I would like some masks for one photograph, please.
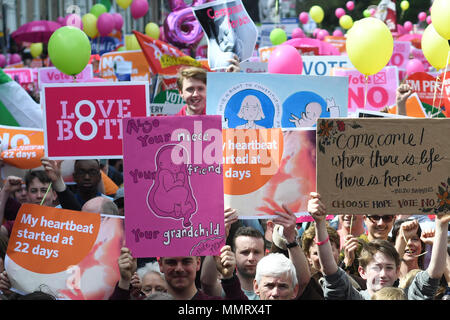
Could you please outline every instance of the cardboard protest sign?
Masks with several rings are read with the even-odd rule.
[[[88,64],[83,71],[76,75],[75,82],[73,76],[66,75],[60,71],[55,67],[51,67],[41,68],[38,69],[38,78],[39,86],[42,86],[43,83],[67,83],[80,82],[84,82],[93,78],[93,68],[91,64]]]
[[[355,69],[334,69],[333,74],[337,76],[344,76],[348,77],[349,88],[348,97],[348,111],[354,113],[358,108],[376,111],[380,110],[387,106],[394,105],[396,102],[396,90],[399,84],[397,67],[385,67],[378,73],[367,78],[367,84],[365,76]]]
[[[199,5],[192,7],[192,11],[199,22],[208,40],[208,64],[212,70],[221,69],[225,68],[230,64],[229,59],[233,59],[234,55],[237,55],[239,61],[243,61],[248,59],[252,56],[257,40],[257,30],[255,25],[248,14],[241,0],[219,0]]]
[[[410,58],[411,45],[410,42],[406,41],[394,41],[393,53],[390,60],[387,65],[390,66],[395,66],[399,68],[400,69],[406,70],[408,62],[409,62]]]
[[[45,84],[42,91],[42,104],[44,108],[45,155],[52,159],[83,159],[122,158],[122,118],[147,115],[147,107],[149,103],[148,82],[122,82],[116,83],[106,82],[103,83]]]
[[[101,216],[101,214],[66,210],[30,204],[24,204],[17,215],[9,242],[5,263],[5,267],[13,288],[23,293],[29,293],[40,289],[43,284],[60,299],[83,300],[107,300],[112,293],[116,284],[120,277],[117,262],[123,241],[123,217],[115,216]]]
[[[124,51],[112,52],[106,53],[101,56],[99,68],[100,72],[102,78],[111,81],[118,81],[117,77],[114,71],[114,61],[125,61],[132,62],[132,66],[131,81],[151,81],[151,74],[148,63],[141,49],[137,51]]]
[[[289,130],[283,131],[279,128],[271,129],[223,129],[223,148],[224,152],[223,159],[225,207],[235,208],[242,219],[255,218],[273,218],[275,211],[282,210],[280,205],[285,204],[299,216],[307,216],[307,203],[310,192],[315,191],[316,184],[315,177],[316,168],[315,161],[315,130]]]
[[[450,208],[449,187],[450,151],[447,145],[447,137],[450,132],[450,120],[446,119],[319,119],[317,133],[317,169],[317,190],[322,195],[321,199],[330,214],[375,214],[380,215],[405,214],[409,215],[448,212]]]
[[[254,73],[234,73],[216,72],[207,74],[207,114],[217,114],[222,116],[222,128],[250,129],[273,128],[296,128],[315,127],[318,117],[347,117],[348,89],[348,79],[344,77],[290,75]]]
[[[126,242],[135,257],[178,256],[194,256],[217,255],[225,242],[222,168],[222,133],[219,116],[201,116],[189,117],[168,116],[164,117],[131,118],[124,119],[124,177],[126,217]]]

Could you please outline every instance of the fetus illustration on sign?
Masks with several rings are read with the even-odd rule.
[[[188,227],[192,225],[191,220],[192,215],[196,213],[197,209],[197,203],[191,185],[189,176],[187,172],[187,161],[181,161],[181,163],[175,163],[174,157],[188,157],[187,151],[181,145],[165,145],[158,150],[155,157],[156,175],[153,183],[149,190],[147,198],[147,203],[149,208],[156,216],[178,220],[182,220],[183,227]]]
[[[299,128],[312,127],[316,126],[317,119],[321,117],[339,117],[340,113],[339,108],[336,104],[334,97],[324,99],[319,95],[315,93],[307,91],[302,91],[294,94],[287,98],[283,104],[282,127],[294,127]]]

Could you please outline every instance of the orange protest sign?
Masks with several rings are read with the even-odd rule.
[[[406,104],[406,116],[420,118],[426,118],[426,113],[420,100],[416,92],[407,99]],[[397,106],[394,106],[388,110],[388,113],[393,114],[397,114]]]
[[[17,147],[23,145],[44,145],[44,139],[43,130],[41,129],[26,128],[0,125],[0,138],[1,150],[5,150]]]
[[[44,155],[44,145],[27,145],[25,146],[20,146],[16,148],[9,149],[1,152],[0,157],[3,161],[5,163],[18,168],[23,169],[30,169],[35,168],[41,166],[41,162],[40,160]]]
[[[23,204],[17,215],[9,242],[7,253],[10,259],[23,268],[36,273],[47,274],[66,271],[69,267],[77,264],[85,258],[92,249],[96,241],[100,226],[101,218],[100,214],[67,210],[30,204]]]
[[[102,78],[112,81],[118,81],[116,76],[114,72],[114,63],[118,61],[127,61],[132,63],[131,81],[150,81],[151,75],[148,63],[141,49],[138,51],[125,51],[111,52],[101,55],[99,70]]]
[[[239,195],[248,194],[259,189],[271,179],[278,170],[283,152],[283,134],[280,128],[263,130],[255,129],[242,130],[228,129],[223,131],[224,154],[224,162],[223,166],[224,178],[224,190],[225,194],[234,195]]]

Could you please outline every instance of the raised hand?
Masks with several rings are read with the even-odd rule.
[[[232,251],[230,245],[226,245],[221,248],[220,255],[215,257],[216,265],[217,269],[221,274],[223,279],[228,279],[232,277],[236,266],[236,260],[234,252]]]

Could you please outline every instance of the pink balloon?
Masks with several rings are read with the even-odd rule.
[[[9,58],[9,64],[16,64],[21,62],[22,60],[21,56],[19,54],[15,53],[16,54],[12,54]]]
[[[159,40],[166,42],[168,42],[166,36],[165,37],[164,27],[162,26],[160,26],[160,33]]]
[[[302,29],[297,27],[298,28],[295,28],[292,32],[292,38],[301,38],[305,37],[305,35]]]
[[[113,16],[112,15],[112,14],[107,13],[103,13],[98,17],[97,24],[97,28],[101,36],[106,36],[111,33],[114,29],[115,25],[115,21]]]
[[[115,27],[114,28],[119,31],[121,30],[124,23],[122,15],[119,13],[114,13],[113,15],[114,23]]]
[[[341,30],[337,29],[335,31],[334,29],[333,36],[341,37],[344,36],[343,32]]]
[[[432,23],[431,16],[432,15],[428,16],[427,16],[426,20],[427,24],[431,24]]]
[[[420,12],[418,15],[419,22],[420,21],[425,21],[427,16],[425,12]]]
[[[369,11],[372,17],[373,16],[374,16],[376,12],[376,9],[372,8],[369,10]]]
[[[269,73],[288,74],[301,74],[303,69],[303,65],[302,58],[300,54],[297,49],[290,45],[278,45],[272,53],[269,58],[268,65],[268,69]]]
[[[321,30],[320,28],[315,28],[313,32],[313,37],[316,38],[317,38],[318,35]]]
[[[134,19],[138,19],[146,15],[148,11],[149,7],[148,2],[147,0],[133,0],[132,4],[131,5],[131,13]]]
[[[6,66],[7,62],[6,57],[2,54],[0,54],[0,68],[4,68]]]
[[[405,27],[406,31],[410,32],[413,28],[413,26],[412,22],[408,21],[407,20],[404,24],[404,29]]]
[[[299,16],[299,19],[302,24],[304,24],[308,23],[309,19],[309,14],[306,12],[301,12]]]
[[[78,28],[82,30],[83,28],[82,18],[79,15],[75,14],[70,14],[66,16],[64,24],[66,26],[72,26]]]
[[[63,17],[59,16],[57,19],[57,22],[63,26],[65,26],[66,19]]]
[[[323,29],[319,31],[317,37],[317,39],[322,40],[324,40],[325,36],[328,36],[329,34],[330,33],[326,30]]]
[[[345,15],[346,12],[345,11],[343,8],[338,8],[335,10],[335,14],[338,19],[344,15]]]
[[[350,11],[354,9],[354,2],[352,1],[348,1],[346,4],[347,9],[350,10]]]
[[[414,73],[419,72],[425,72],[425,68],[422,62],[418,59],[412,59],[407,63],[406,70],[408,76]]]

